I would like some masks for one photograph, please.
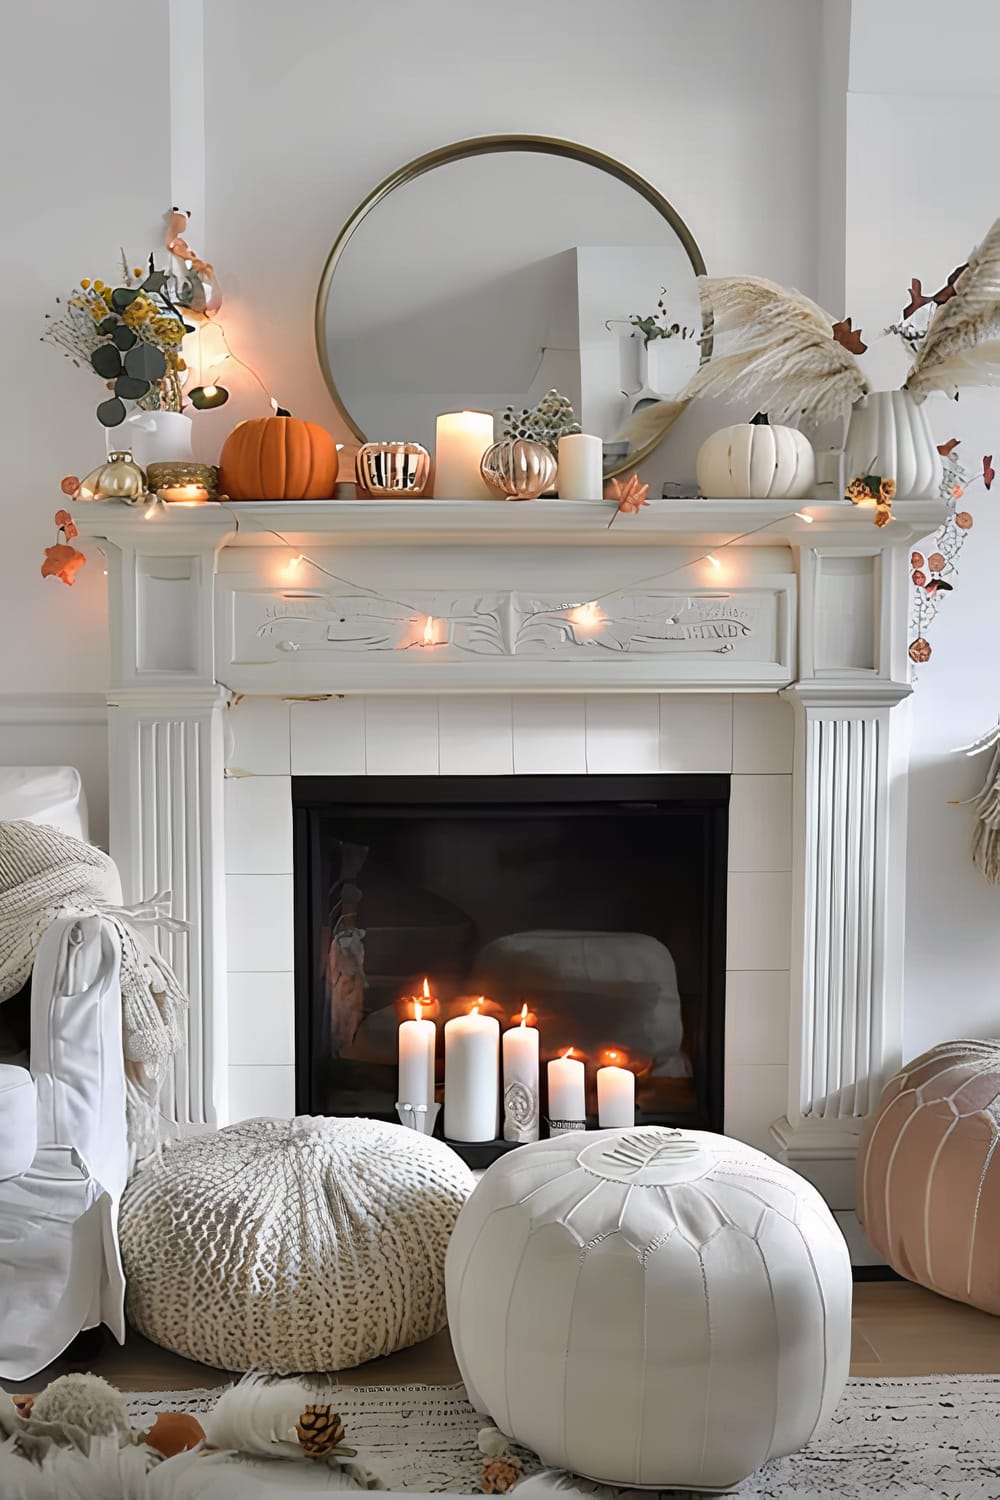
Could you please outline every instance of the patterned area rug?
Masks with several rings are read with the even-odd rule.
[[[804,1452],[771,1462],[731,1493],[742,1497],[858,1500],[887,1495],[904,1500],[1000,1500],[1000,1376],[936,1377],[851,1380],[834,1417]],[[338,1387],[331,1396],[344,1421],[350,1443],[359,1450],[358,1461],[379,1476],[387,1490],[478,1494],[481,1461],[476,1440],[484,1422],[468,1404],[462,1386]],[[127,1397],[134,1425],[144,1426],[163,1410],[209,1411],[220,1393],[197,1390],[185,1392],[134,1393]],[[266,1464],[275,1480],[304,1465]],[[566,1500],[593,1487],[559,1486]],[[526,1476],[540,1472],[538,1462],[524,1453]]]

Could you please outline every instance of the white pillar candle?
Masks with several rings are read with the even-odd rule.
[[[400,1024],[398,1036],[398,1058],[399,1070],[397,1098],[399,1102],[416,1106],[432,1104],[434,1097],[434,1072],[436,1037],[436,1026],[433,1020],[423,1018],[423,1004],[419,998],[413,997],[414,1018],[405,1020]],[[424,980],[424,999],[430,1000],[428,981]]]
[[[547,1065],[548,1095],[548,1114],[550,1125],[550,1134],[558,1134],[573,1126],[584,1128],[586,1115],[585,1088],[585,1068],[583,1062],[571,1057],[572,1047],[561,1057],[550,1061]]]
[[[483,455],[494,442],[494,419],[492,414],[478,411],[464,411],[438,415],[436,426],[434,499],[497,499],[482,477],[480,467]]]
[[[618,1053],[611,1052],[606,1055],[612,1060],[609,1064],[598,1069],[596,1077],[598,1108],[598,1123],[601,1128],[630,1127],[635,1124],[635,1076],[630,1070],[614,1063]]]
[[[586,434],[568,434],[558,440],[558,492],[560,497],[573,500],[599,500],[603,498],[603,443],[599,437]]]
[[[499,1082],[498,1075],[500,1028],[497,1018],[482,1015],[477,1004],[470,1013],[453,1018],[444,1027],[445,1053],[444,1134],[446,1139],[463,1142],[495,1141],[498,1133]]]
[[[507,1030],[502,1039],[504,1102],[504,1116],[503,1139],[515,1142],[532,1142],[539,1140],[539,1116],[538,1093],[539,1071],[539,1033],[536,1027],[527,1025],[527,1005],[522,1008],[520,1024]]]

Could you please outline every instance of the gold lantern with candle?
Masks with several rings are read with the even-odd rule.
[[[218,471],[215,466],[188,461],[150,463],[147,475],[150,490],[161,500],[168,503],[198,504],[218,498]]]

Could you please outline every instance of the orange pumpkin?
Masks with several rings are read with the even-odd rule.
[[[220,458],[220,490],[234,500],[322,499],[331,498],[338,473],[338,453],[333,437],[317,425],[288,415],[242,421],[234,428],[225,441]]]
[[[198,1419],[191,1414],[178,1412],[164,1412],[157,1416],[152,1427],[145,1435],[146,1443],[167,1458],[196,1447],[206,1436]]]

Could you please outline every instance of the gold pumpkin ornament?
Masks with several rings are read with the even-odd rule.
[[[84,480],[81,489],[92,491],[94,500],[116,500],[131,505],[139,504],[147,497],[146,477],[134,460],[130,451],[111,451],[106,462]]]
[[[542,443],[527,439],[502,439],[492,445],[483,456],[480,467],[483,478],[490,487],[500,492],[509,500],[528,500],[537,498],[555,485],[558,467],[556,460],[549,448]]]

